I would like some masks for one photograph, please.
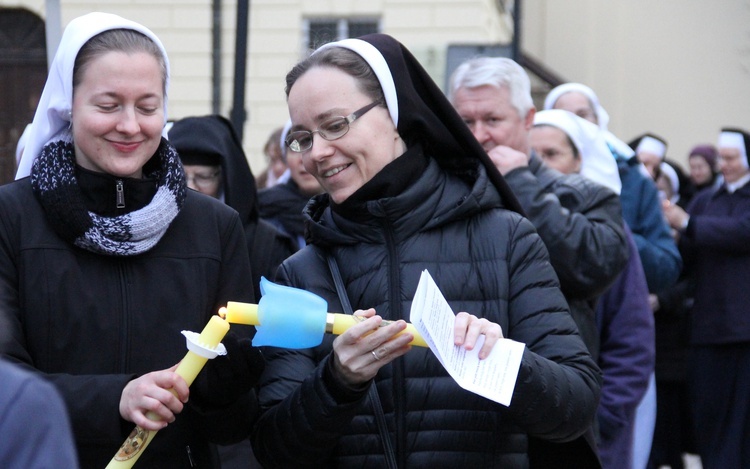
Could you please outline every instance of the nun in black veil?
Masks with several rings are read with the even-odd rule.
[[[530,467],[529,435],[553,442],[575,441],[591,427],[599,397],[601,375],[579,336],[542,242],[505,182],[448,101],[412,55],[394,38],[378,34],[324,45],[287,74],[287,97],[292,125],[285,142],[291,151],[300,153],[307,171],[316,177],[326,192],[311,199],[305,210],[308,245],[281,265],[276,281],[311,291],[327,299],[330,311],[346,311],[337,290],[336,271],[340,272],[338,286],[362,321],[338,337],[326,339],[320,346],[305,350],[265,349],[267,364],[259,392],[263,413],[251,437],[256,455],[264,467]],[[427,268],[456,314],[454,344],[471,350],[484,335],[479,357],[485,359],[499,340],[510,339],[526,344],[511,402],[507,407],[465,390],[454,381],[428,348],[410,348],[411,334],[402,334],[421,273]]]

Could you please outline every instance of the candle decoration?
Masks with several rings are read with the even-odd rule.
[[[260,284],[262,298],[257,305],[237,302],[228,302],[226,307],[219,310],[219,315],[231,323],[251,325],[256,326],[257,332],[253,340],[253,346],[267,345],[294,349],[309,348],[319,345],[322,341],[325,333],[340,334],[363,319],[345,314],[327,312],[327,302],[319,296],[305,290],[276,284],[262,277]],[[413,335],[412,345],[428,347],[423,338],[412,324],[407,324],[407,328],[400,333],[409,333]],[[383,325],[391,324],[391,321],[384,321]]]

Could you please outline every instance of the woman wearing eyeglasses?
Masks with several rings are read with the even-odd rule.
[[[517,201],[476,140],[431,79],[408,51],[390,36],[372,35],[325,45],[287,74],[287,95],[292,127],[286,141],[289,149],[300,154],[306,169],[318,179],[326,193],[314,197],[305,209],[309,244],[282,264],[277,277],[281,283],[307,289],[327,299],[330,311],[344,311],[328,259],[336,262],[346,296],[362,322],[313,349],[291,350],[270,348],[263,353],[268,361],[259,392],[263,413],[253,432],[254,452],[265,467],[531,467],[527,435],[560,442],[576,439],[592,424],[599,395],[600,376],[570,316],[544,246],[529,222],[520,215]],[[427,268],[457,315],[453,332],[455,345],[471,350],[484,335],[479,358],[485,358],[500,339],[509,338],[526,344],[509,408],[460,388],[428,349],[408,346],[412,335],[402,333],[421,273]],[[367,393],[375,385],[380,406]],[[379,427],[376,414],[382,407],[385,423]]]

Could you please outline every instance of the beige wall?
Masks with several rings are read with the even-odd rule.
[[[570,81],[582,82],[593,88],[611,117],[610,130],[626,141],[645,131],[653,131],[669,141],[668,156],[683,163],[692,145],[704,142],[715,143],[720,127],[730,125],[750,129],[750,0],[639,0],[617,1],[583,0],[536,0],[524,2],[524,49]]]
[[[172,75],[170,91],[170,118],[199,113],[208,113],[211,109],[211,23],[210,0],[153,1],[149,0],[108,0],[96,2],[69,0],[61,0],[61,20],[63,28],[71,19],[92,11],[102,11],[119,15],[147,26],[162,40],[169,55]],[[225,8],[224,21],[229,28],[224,34],[224,41],[233,49],[224,51],[225,61],[231,61],[233,52],[234,30],[235,23],[234,14],[235,2],[224,0]],[[45,2],[24,0],[16,1],[0,0],[0,6],[13,7],[24,7],[46,18]],[[227,75],[226,85],[231,89],[231,75]],[[232,69],[226,69],[224,74],[230,74]]]
[[[509,29],[496,12],[495,1],[489,0],[328,0],[253,0],[252,5],[250,47],[251,51],[248,75],[248,102],[250,115],[245,134],[249,158],[254,169],[263,167],[261,150],[267,136],[275,126],[283,125],[288,116],[284,92],[284,77],[294,64],[304,56],[304,47],[301,26],[305,17],[380,17],[383,32],[393,35],[409,48],[438,83],[443,83],[446,47],[450,43],[471,43],[506,42],[510,40]]]
[[[523,49],[566,79],[585,83],[595,90],[611,116],[611,130],[626,140],[646,130],[658,133],[669,139],[671,156],[682,161],[689,147],[700,142],[713,142],[721,125],[750,126],[750,0],[630,0],[612,1],[590,0],[528,0],[524,1]],[[509,43],[511,36],[509,18],[498,15],[496,0],[252,0],[250,18],[249,57],[247,67],[245,146],[253,171],[258,172],[265,166],[261,150],[268,134],[287,119],[283,76],[303,55],[301,24],[306,17],[361,15],[380,18],[383,31],[396,37],[417,56],[439,85],[444,81],[445,54],[448,44],[478,44]],[[94,9],[116,13],[150,27],[162,39],[170,55],[173,76],[170,97],[171,118],[211,113],[211,0],[111,0],[103,1],[61,0],[63,25],[73,18]],[[223,0],[222,114],[228,116],[231,108],[234,62],[235,1]],[[0,6],[23,6],[44,16],[44,0],[0,0]]]
[[[247,69],[246,104],[248,119],[244,131],[244,145],[253,171],[257,174],[265,167],[262,148],[270,132],[288,119],[284,91],[284,76],[303,55],[302,18],[328,16],[364,16],[380,18],[383,31],[393,35],[409,47],[438,82],[442,83],[446,47],[449,42],[507,42],[510,37],[506,23],[497,15],[494,0],[251,0],[249,50]],[[170,56],[172,74],[169,111],[171,119],[211,113],[211,0],[105,0],[96,2],[79,0],[60,0],[62,26],[75,17],[91,11],[102,11],[117,14],[145,25],[154,31],[164,44]],[[222,71],[222,95],[220,113],[228,117],[231,110],[233,89],[236,1],[223,0]],[[0,6],[27,8],[45,18],[45,0],[0,0]]]

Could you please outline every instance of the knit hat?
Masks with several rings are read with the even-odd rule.
[[[689,153],[689,157],[696,156],[702,157],[715,173],[716,164],[717,160],[717,150],[713,145],[709,144],[703,144],[694,146]]]
[[[340,47],[351,50],[359,55],[368,63],[379,80],[391,118],[407,145],[422,144],[427,151],[443,168],[456,174],[464,174],[476,171],[477,165],[482,164],[485,168],[489,178],[501,196],[505,207],[519,213],[523,213],[521,206],[505,180],[482,147],[440,89],[412,54],[400,43],[390,36],[383,34],[371,34],[355,39],[348,39],[323,45],[316,52],[331,47]]]

